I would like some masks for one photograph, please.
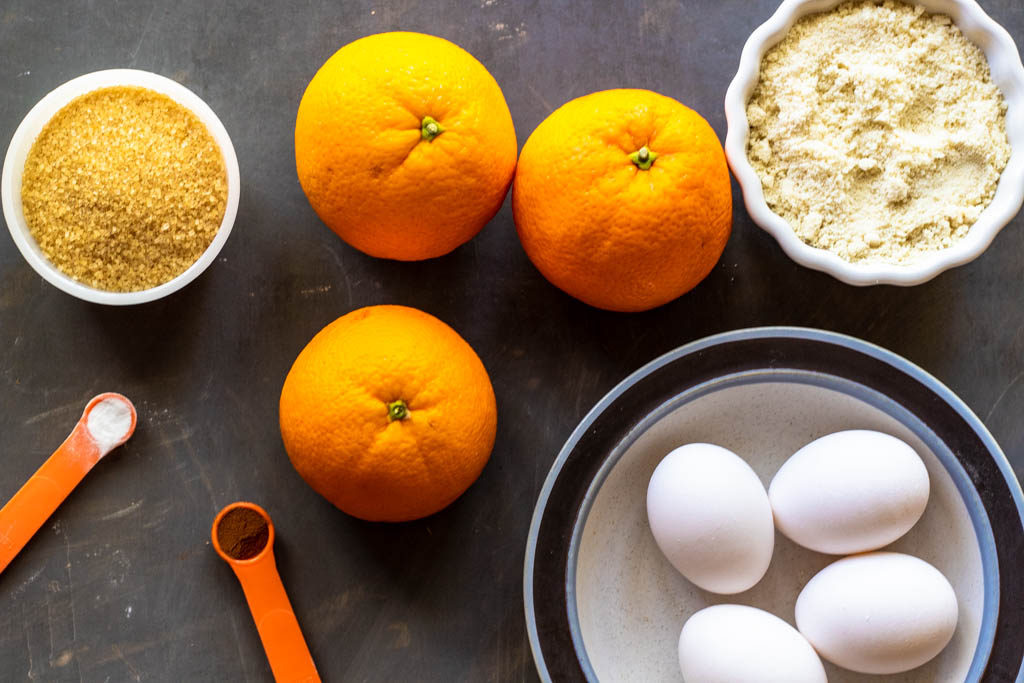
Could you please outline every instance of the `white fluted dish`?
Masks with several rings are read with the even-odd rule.
[[[725,148],[730,167],[742,190],[745,205],[754,222],[773,236],[788,256],[801,265],[827,273],[846,283],[859,286],[881,284],[908,286],[926,282],[946,270],[970,262],[982,254],[1002,228],[1014,218],[1024,202],[1024,70],[1018,50],[1009,33],[985,13],[975,0],[914,0],[928,11],[950,16],[966,37],[982,49],[989,64],[993,81],[1001,91],[1007,104],[1006,127],[1011,149],[1011,157],[1000,178],[995,196],[965,237],[951,246],[928,254],[908,264],[860,263],[847,262],[831,251],[810,246],[799,238],[787,221],[772,211],[765,200],[760,179],[747,158],[749,130],[745,107],[758,82],[761,60],[765,53],[785,36],[794,23],[806,15],[831,10],[844,0],[784,0],[772,17],[754,31],[743,48],[738,71],[727,91],[725,105],[728,131]]]

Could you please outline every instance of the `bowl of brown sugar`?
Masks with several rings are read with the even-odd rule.
[[[190,283],[213,262],[232,230],[239,199],[239,174],[237,158],[227,131],[210,107],[186,87],[166,77],[140,70],[114,69],[87,74],[67,82],[50,92],[27,114],[13,136],[3,166],[0,191],[4,216],[12,237],[28,264],[54,286],[82,300],[111,305],[139,304],[163,297]]]

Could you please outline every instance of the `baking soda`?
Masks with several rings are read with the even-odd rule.
[[[127,435],[131,427],[132,419],[132,412],[130,406],[121,399],[107,398],[95,405],[88,415],[87,426],[89,432],[100,448],[101,452],[106,453],[119,444]]]

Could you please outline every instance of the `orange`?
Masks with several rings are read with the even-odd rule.
[[[500,208],[512,179],[516,162],[517,144],[512,119],[500,87],[484,66],[466,51],[445,39],[416,33],[394,32],[367,36],[343,47],[322,66],[307,87],[299,106],[295,128],[296,167],[301,185],[318,216],[347,243],[372,256],[403,260],[420,260],[444,255],[475,236]]]
[[[659,306],[690,290],[706,277],[719,259],[730,234],[732,212],[730,179],[723,150],[712,128],[700,115],[673,99],[649,91],[620,89],[594,93],[568,102],[543,121],[527,140],[521,153],[513,190],[513,213],[519,237],[529,258],[549,281],[567,293],[595,307],[617,311],[640,311]]]
[[[366,307],[346,314],[321,330],[299,354],[285,380],[279,406],[280,427],[285,448],[294,467],[312,488],[346,513],[370,521],[403,521],[425,517],[449,505],[476,480],[490,456],[496,434],[496,401],[486,369],[471,347],[451,328],[433,316],[413,308],[386,305]]]

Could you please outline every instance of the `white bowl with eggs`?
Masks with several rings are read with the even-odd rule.
[[[40,100],[28,113],[15,131],[7,151],[0,180],[0,195],[4,217],[13,240],[28,264],[45,280],[62,291],[85,301],[110,305],[129,305],[145,303],[167,296],[193,281],[214,261],[230,235],[237,214],[240,191],[240,177],[237,157],[230,138],[223,124],[211,108],[193,92],[176,81],[154,73],[133,69],[109,69],[79,76],[57,87]],[[222,152],[227,174],[227,200],[223,219],[211,243],[191,266],[171,280],[145,290],[126,292],[101,290],[82,283],[61,271],[49,261],[32,236],[23,212],[21,194],[23,172],[28,155],[36,138],[55,114],[77,97],[101,88],[136,85],[165,95],[194,113],[206,127]]]
[[[725,105],[728,128],[725,150],[730,167],[741,188],[746,208],[754,222],[774,237],[788,256],[801,265],[827,273],[848,284],[859,286],[881,284],[908,286],[926,282],[946,270],[970,262],[982,254],[999,233],[1016,215],[1024,202],[1024,70],[1017,47],[1008,32],[986,14],[975,0],[915,0],[913,4],[922,6],[929,12],[950,16],[966,38],[980,47],[988,61],[992,80],[1002,93],[1007,105],[1006,132],[1012,151],[1009,161],[1000,178],[994,198],[980,215],[965,237],[946,248],[930,252],[906,264],[849,262],[829,250],[813,247],[801,240],[787,221],[772,211],[766,202],[760,178],[748,159],[749,124],[745,108],[759,80],[761,61],[767,51],[784,38],[793,24],[807,15],[830,10],[841,4],[843,0],[784,0],[771,18],[755,30],[744,46],[737,72],[727,91]]]
[[[1024,497],[1008,462],[976,416],[939,382],[905,360],[868,343],[833,333],[795,328],[764,328],[727,333],[687,345],[646,365],[617,386],[582,421],[556,459],[538,501],[528,541],[524,585],[528,632],[542,681],[680,681],[679,646],[681,628],[693,614],[713,605],[736,604],[765,611],[796,627],[798,597],[814,576],[843,556],[813,552],[776,531],[768,571],[749,589],[728,595],[709,592],[688,581],[658,547],[648,515],[647,494],[654,470],[671,451],[685,444],[716,444],[742,457],[766,489],[785,461],[816,438],[846,430],[870,430],[894,436],[913,447],[926,469],[931,490],[922,517],[894,542],[884,546],[881,563],[899,564],[884,553],[920,558],[946,577],[956,596],[956,626],[950,642],[930,661],[905,673],[866,676],[823,661],[829,682],[976,680],[1024,675],[1024,634],[1014,627],[1014,608],[1024,597],[1024,583],[1015,577],[1024,562]],[[823,614],[834,592],[808,589],[810,606]],[[718,658],[737,657],[734,640],[723,644]]]

